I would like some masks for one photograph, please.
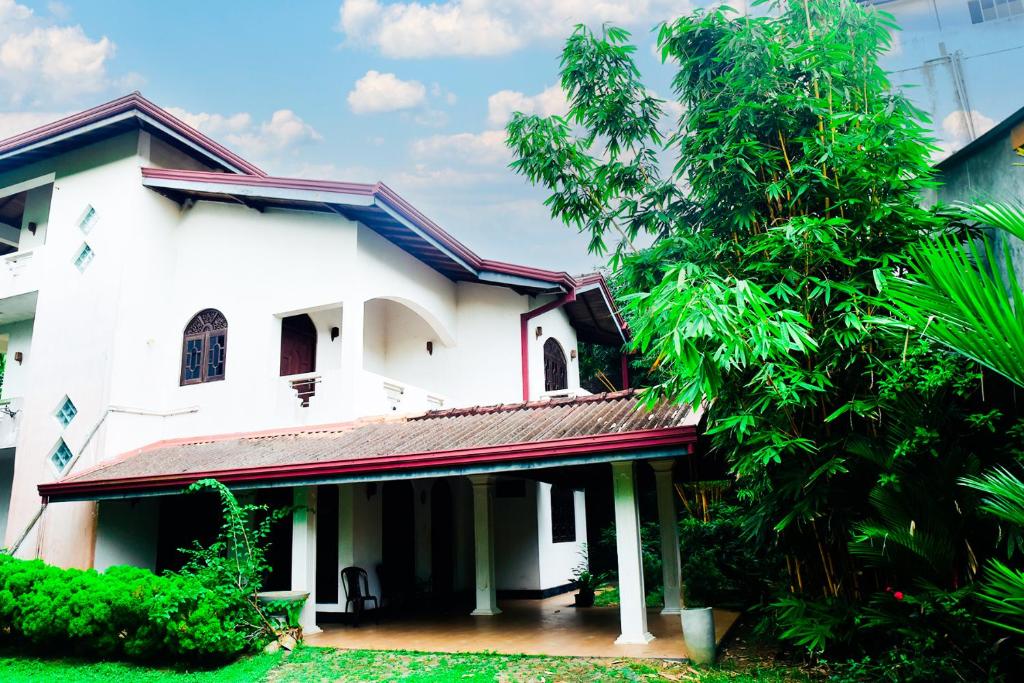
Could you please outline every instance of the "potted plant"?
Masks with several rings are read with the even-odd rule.
[[[580,553],[580,560],[574,569],[570,582],[577,590],[575,601],[575,607],[590,607],[594,606],[595,591],[605,583],[606,579],[605,575],[592,573],[589,568],[589,563],[587,550],[585,545]]]
[[[689,584],[684,584],[684,605],[681,616],[683,634],[689,659],[697,664],[709,664],[714,662],[716,657],[716,637],[713,608],[707,604],[706,598],[697,591],[689,589]]]

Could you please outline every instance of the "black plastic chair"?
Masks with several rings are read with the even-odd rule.
[[[347,611],[351,604],[354,617],[353,625],[358,626],[363,612],[367,607],[367,603],[372,602],[375,610],[379,609],[379,599],[370,593],[368,574],[364,569],[353,566],[341,570],[341,580],[346,599],[345,606]]]

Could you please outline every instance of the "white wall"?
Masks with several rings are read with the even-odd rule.
[[[520,498],[495,496],[494,505],[495,579],[496,590],[540,590],[540,559],[538,553],[537,483],[533,481],[524,481],[525,495]]]
[[[545,589],[562,586],[568,583],[572,576],[574,568],[579,564],[587,542],[585,496],[584,491],[574,491],[576,534],[575,542],[552,543],[551,493],[551,483],[538,483],[537,510],[539,537],[538,544],[540,575],[540,588]]]
[[[103,501],[98,504],[98,523],[96,535],[94,566],[98,571],[104,571],[111,566],[126,565],[156,570],[159,517],[159,498],[143,498],[132,500],[113,500]]]
[[[239,205],[200,202],[186,209],[141,185],[140,166],[181,164],[180,154],[147,135],[127,134],[0,175],[0,189],[53,173],[53,185],[29,192],[29,212],[41,226],[33,238],[23,231],[23,245],[36,247],[30,264],[39,287],[34,320],[10,327],[10,349],[24,345],[24,365],[9,363],[7,393],[23,394],[7,539],[30,520],[40,505],[36,485],[57,478],[48,458],[61,437],[79,458],[74,474],[142,445],[169,438],[338,422],[383,411],[384,392],[378,377],[367,380],[364,369],[379,368],[414,386],[417,408],[430,407],[433,394],[444,397],[444,407],[514,402],[521,399],[519,314],[550,299],[525,297],[506,288],[452,282],[379,235],[336,214],[273,210],[261,213]],[[94,503],[63,503],[51,507],[21,551],[33,555],[37,546],[49,561],[66,566],[89,566],[96,529]],[[219,308],[229,322],[225,381],[179,387],[182,329],[203,308]],[[318,330],[317,373],[322,375],[309,409],[301,407],[287,379],[279,377],[280,318],[308,311]],[[543,340],[555,334],[567,351],[575,347],[575,336],[562,310],[536,318],[546,337],[531,339],[530,362],[534,398],[543,388]],[[53,415],[63,395],[71,396],[79,413],[65,430]],[[84,241],[96,256],[83,274],[71,263]],[[192,411],[167,417],[107,413],[112,405],[162,413]],[[88,235],[77,224],[90,204],[99,216]],[[578,385],[576,363],[570,362],[570,389]],[[332,342],[329,330],[340,326],[342,336]],[[371,325],[363,331],[364,305]],[[433,341],[433,355],[426,353],[426,341]]]
[[[28,379],[28,370],[30,366],[32,353],[32,341],[33,319],[0,325],[0,336],[5,340],[6,348],[2,351],[7,355],[0,397],[5,398],[24,398],[29,386]],[[21,352],[22,360],[21,364],[15,360],[15,354]]]

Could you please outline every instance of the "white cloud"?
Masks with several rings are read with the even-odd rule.
[[[107,65],[115,52],[115,44],[106,37],[91,39],[80,26],[60,26],[35,16],[32,10],[11,0],[0,0],[0,90],[10,103],[34,103],[68,101],[85,94],[100,91],[108,85]]]
[[[282,109],[274,112],[269,120],[256,124],[251,114],[243,112],[230,115],[203,112],[192,113],[180,108],[168,107],[168,112],[200,131],[228,144],[244,155],[259,157],[281,153],[301,144],[321,140],[321,135],[292,110]]]
[[[974,137],[980,136],[995,126],[995,121],[989,117],[976,110],[971,110],[968,114],[962,110],[955,110],[946,116],[942,122],[942,128],[948,137],[966,143],[972,139],[969,123],[974,130]]]
[[[370,69],[363,77],[356,81],[354,87],[348,94],[347,99],[350,109],[357,114],[363,114],[394,111],[413,108],[423,104],[426,98],[426,87],[418,81],[403,81],[392,73],[383,73]]]
[[[378,49],[387,57],[418,58],[434,56],[481,56],[505,54],[516,50],[535,40],[564,37],[579,22],[595,25],[608,22],[624,25],[644,24],[672,18],[691,9],[690,0],[449,0],[445,2],[421,2],[414,0],[384,4],[376,0],[343,0],[340,9],[340,28],[350,42],[367,44]]]
[[[488,97],[488,120],[489,124],[496,127],[503,126],[509,121],[514,112],[521,112],[525,114],[536,114],[542,116],[563,115],[568,111],[569,105],[564,93],[558,84],[550,86],[535,96],[528,96],[521,92],[510,90],[502,90]]]
[[[25,112],[1,112],[0,117],[0,140],[2,140],[63,118],[67,113]]]
[[[417,159],[444,161],[449,162],[454,160],[475,165],[484,165],[507,164],[511,159],[511,154],[505,144],[505,130],[488,130],[478,133],[462,133],[447,135],[436,135],[415,140],[412,145],[412,153]]]

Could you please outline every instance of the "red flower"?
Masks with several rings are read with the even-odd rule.
[[[896,591],[893,595],[895,599],[899,601],[903,600],[904,596],[904,594],[900,591]]]
[[[891,586],[887,586],[885,589],[885,591],[891,593],[893,592],[893,588]]]

